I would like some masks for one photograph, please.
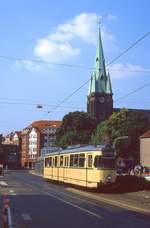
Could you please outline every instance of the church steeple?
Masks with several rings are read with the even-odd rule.
[[[98,43],[96,51],[95,64],[94,64],[95,66],[93,72],[91,74],[91,79],[90,81],[88,94],[89,96],[92,92],[103,93],[107,93],[107,88],[106,88],[108,83],[109,77],[108,78],[106,74],[105,61],[103,51],[102,41],[101,36],[101,32],[99,28],[99,30]],[[95,77],[95,80],[92,79]],[[111,83],[110,81],[109,84]],[[95,91],[94,89],[95,87]]]
[[[101,120],[107,119],[108,117],[112,112],[113,101],[112,100],[112,90],[110,77],[109,72],[107,75],[106,72],[105,61],[104,57],[102,41],[100,28],[99,27],[98,41],[98,45],[97,45],[95,61],[94,65],[94,69],[91,74],[91,79],[89,84],[88,97],[87,111],[91,116]]]

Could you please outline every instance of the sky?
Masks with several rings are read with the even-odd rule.
[[[86,111],[86,107],[88,87],[88,83],[86,83],[90,78],[91,71],[94,66],[94,61],[98,36],[98,24],[101,20],[101,30],[105,61],[108,65],[107,70],[109,70],[112,84],[114,105],[115,108],[127,108],[150,109],[150,96],[149,98],[150,82],[150,36],[148,36],[109,66],[109,62],[129,47],[137,40],[150,31],[150,15],[149,11],[150,7],[150,0],[123,1],[119,0],[63,0],[59,1],[45,0],[4,0],[0,0],[0,7],[0,82],[0,133],[6,133],[22,129],[29,125],[33,121],[45,119],[52,120],[62,120],[63,116],[69,112],[76,111]],[[72,96],[70,96],[73,92],[84,84],[86,84]],[[66,98],[66,101],[57,108],[55,107]],[[40,104],[43,108],[38,108]]]

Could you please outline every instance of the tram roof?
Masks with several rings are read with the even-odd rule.
[[[48,156],[56,154],[56,155],[60,154],[75,153],[83,152],[87,152],[91,151],[89,152],[98,151],[103,151],[107,149],[110,150],[110,148],[108,148],[108,146],[104,144],[100,145],[94,146],[93,145],[79,146],[73,146],[75,147],[71,146],[73,147],[70,146],[70,147],[63,150],[61,150],[47,154],[46,156],[45,154],[45,157]]]

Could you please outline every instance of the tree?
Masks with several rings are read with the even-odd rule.
[[[71,112],[64,116],[61,127],[60,127],[56,133],[56,138],[55,145],[63,147],[65,147],[69,145],[81,144],[85,144],[89,143],[90,139],[91,139],[91,135],[95,129],[96,127],[96,121],[87,114],[88,113],[82,112],[77,111],[75,112]]]
[[[129,136],[130,142],[126,140],[121,140],[116,144],[117,154],[126,157],[132,156],[137,162],[139,159],[139,136],[143,134],[144,132],[150,128],[150,124],[149,119],[145,117],[146,116],[142,113],[137,112],[133,111],[130,111],[126,109],[123,109],[119,112],[113,113],[108,120],[102,122],[98,125],[96,130],[94,134],[92,136],[91,140],[93,144],[107,143],[108,144],[113,145],[114,142],[116,138],[125,136]]]

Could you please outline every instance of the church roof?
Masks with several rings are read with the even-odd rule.
[[[108,76],[106,73],[105,62],[103,51],[103,49],[102,42],[100,28],[99,30],[98,43],[96,51],[95,64],[95,66],[93,72],[91,74],[91,79],[89,85],[88,95],[90,95],[92,93],[112,93],[111,83],[109,74],[108,72]]]

